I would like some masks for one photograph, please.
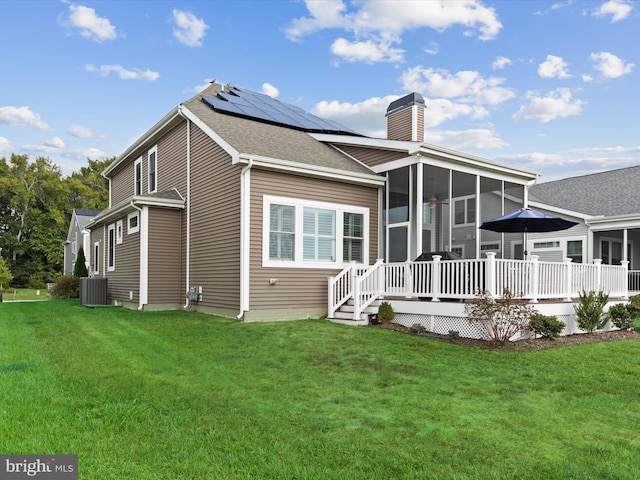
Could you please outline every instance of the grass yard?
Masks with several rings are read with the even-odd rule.
[[[9,302],[10,301],[14,301],[47,300],[51,300],[51,296],[48,295],[46,288],[37,290],[38,289],[23,289],[9,288],[2,291],[3,301]]]
[[[117,308],[85,309],[72,300],[41,303],[0,303],[0,453],[78,454],[80,479],[546,479],[640,479],[640,342],[635,340],[590,344],[524,353],[474,349],[377,328],[353,328],[318,320],[250,325],[196,313],[172,312],[141,313]]]

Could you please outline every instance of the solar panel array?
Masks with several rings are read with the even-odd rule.
[[[246,118],[315,133],[333,133],[337,134],[362,135],[341,124],[315,116],[296,106],[282,102],[264,94],[240,89],[236,87],[229,87],[229,92],[220,92],[214,97],[203,95],[202,99],[217,111]]]

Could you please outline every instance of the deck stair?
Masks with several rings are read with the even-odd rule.
[[[362,312],[359,319],[355,320],[353,319],[354,305],[353,299],[351,299],[341,306],[329,320],[333,322],[348,325],[369,325],[369,314],[377,314],[381,300],[376,300]]]

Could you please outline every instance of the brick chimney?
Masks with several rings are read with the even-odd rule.
[[[413,141],[424,142],[424,111],[426,107],[423,97],[418,93],[412,93],[392,102],[389,106],[386,113],[387,121],[387,138],[391,140]]]

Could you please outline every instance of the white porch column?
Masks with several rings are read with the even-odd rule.
[[[424,204],[423,199],[424,195],[423,176],[423,171],[424,165],[419,161],[416,168],[416,191],[415,195],[416,201],[416,207],[415,211],[416,221],[413,223],[416,225],[415,240],[415,254],[410,258],[414,258],[423,253],[422,239],[423,223],[423,214]]]
[[[481,256],[481,234],[479,229],[481,222],[481,203],[480,199],[481,187],[480,176],[476,174],[476,189],[475,193],[476,197],[475,227],[475,246],[476,254],[475,258],[480,260]]]
[[[627,258],[628,254],[628,246],[627,248],[628,242],[628,229],[624,228],[623,231],[622,252],[622,260],[624,261],[628,261],[629,259]]]

